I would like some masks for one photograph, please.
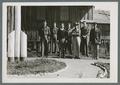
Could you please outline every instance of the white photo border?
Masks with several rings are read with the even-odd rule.
[[[23,2],[3,2],[2,7],[2,82],[5,83],[117,83],[118,79],[118,2]],[[20,77],[15,76],[13,77],[8,77],[7,72],[7,68],[6,70],[7,64],[7,33],[7,8],[5,8],[9,5],[10,6],[41,6],[88,6],[95,5],[104,6],[109,8],[110,6],[110,78],[101,79],[93,78],[62,78],[36,78],[22,77],[18,76]]]

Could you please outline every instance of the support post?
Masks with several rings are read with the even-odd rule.
[[[20,38],[21,24],[21,6],[15,6],[15,60],[17,60],[18,61],[20,57]]]
[[[15,31],[13,31],[9,34],[8,35],[8,61],[13,62],[14,62],[14,48],[13,50],[14,46],[15,35]]]

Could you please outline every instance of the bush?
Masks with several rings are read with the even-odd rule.
[[[66,67],[66,64],[64,62],[56,61],[58,60],[46,59],[37,59],[35,60],[30,60],[18,62],[8,62],[7,65],[7,74],[18,75],[33,74],[48,73],[52,73],[57,71]]]

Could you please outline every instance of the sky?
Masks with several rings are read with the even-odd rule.
[[[95,9],[96,10],[104,10],[109,11],[110,9],[110,7],[102,6],[97,6],[96,4]]]
[[[91,3],[95,6],[95,10],[99,10],[98,9],[102,10],[111,11],[112,9],[113,7],[114,9],[114,5],[118,5],[116,3],[112,2],[102,2],[96,3],[98,2],[94,3],[95,2]]]

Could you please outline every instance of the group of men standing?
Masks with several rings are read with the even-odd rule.
[[[46,21],[44,21],[44,23],[43,28],[40,30],[39,34],[40,33],[42,44],[41,42],[42,50],[42,56],[46,56],[46,57],[48,56],[49,46],[51,44],[48,44],[52,41],[54,45],[54,48],[55,52],[60,51],[58,52],[60,57],[63,58],[65,57],[65,54],[67,50],[71,56],[72,55],[75,58],[80,58],[80,56],[88,56],[86,57],[90,56],[88,54],[88,44],[90,43],[92,47],[93,58],[96,59],[97,59],[99,55],[99,54],[98,50],[99,52],[100,36],[100,30],[98,28],[96,22],[95,24],[91,29],[91,31],[88,27],[85,20],[83,23],[83,27],[80,27],[80,23],[77,22],[73,24],[73,27],[70,22],[69,24],[68,22],[68,26],[66,29],[64,23],[61,23],[61,27],[59,29],[57,26],[55,21],[54,24],[52,25],[54,25],[52,29],[48,26]]]

